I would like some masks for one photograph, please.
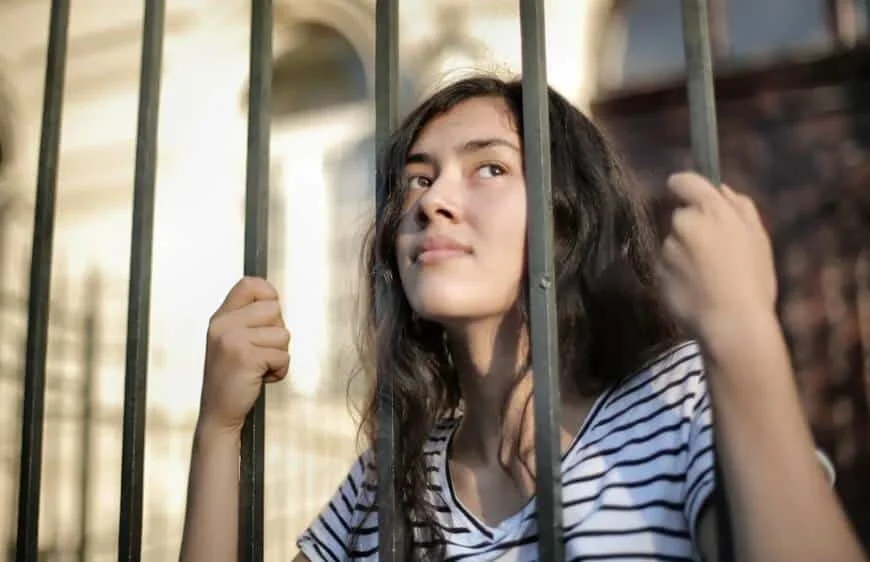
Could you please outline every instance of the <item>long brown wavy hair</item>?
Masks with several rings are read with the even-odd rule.
[[[557,287],[560,370],[586,395],[594,395],[627,377],[678,339],[677,328],[660,301],[654,274],[657,244],[650,213],[599,129],[580,111],[554,90],[549,89],[549,115]],[[442,548],[414,548],[412,542],[441,545],[442,532],[434,523],[433,507],[426,498],[428,479],[423,451],[428,436],[439,422],[454,415],[463,404],[457,373],[450,360],[441,326],[416,318],[401,285],[395,244],[405,198],[403,176],[407,154],[426,124],[470,98],[487,97],[504,99],[522,139],[522,81],[479,75],[450,84],[424,101],[406,117],[378,155],[377,189],[388,194],[364,246],[363,313],[359,327],[358,341],[362,371],[369,376],[371,392],[362,411],[360,431],[372,449],[377,446],[378,377],[386,377],[394,397],[394,410],[398,433],[394,451],[395,495],[402,512],[393,516],[401,531],[403,560],[436,560],[442,558]]]

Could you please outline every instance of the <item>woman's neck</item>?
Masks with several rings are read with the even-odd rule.
[[[497,463],[506,468],[521,460],[523,465],[533,466],[534,442],[533,376],[528,360],[528,332],[518,313],[495,321],[478,323],[450,333],[448,340],[452,358],[458,374],[464,405],[464,415],[453,441],[452,455],[468,464],[493,466]],[[591,404],[591,399],[583,398],[567,380],[561,392],[563,446],[567,447],[575,435]]]

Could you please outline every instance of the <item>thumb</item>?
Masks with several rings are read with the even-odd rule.
[[[268,384],[277,382],[284,379],[287,375],[289,371],[288,367],[284,367],[279,369],[267,371],[263,377],[263,381]]]
[[[267,348],[259,348],[260,360],[258,367],[259,372],[265,382],[272,382],[283,379],[287,374],[289,366],[289,354],[282,350]]]
[[[693,172],[682,172],[671,175],[667,181],[667,185],[670,195],[680,204],[687,206],[693,206],[701,208],[714,203],[719,194],[715,186],[702,176]]]

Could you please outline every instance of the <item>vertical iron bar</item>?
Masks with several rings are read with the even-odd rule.
[[[7,370],[17,373],[18,368],[11,368],[4,362],[4,334],[10,333],[6,319],[7,313],[5,301],[7,297],[6,288],[7,230],[11,230],[8,225],[12,225],[13,205],[0,200],[0,384],[7,384]],[[4,535],[0,537],[0,556],[5,560],[10,560],[12,555],[11,547],[14,542],[14,527],[15,507],[12,500],[8,515],[8,526]],[[3,423],[0,439],[10,450],[10,458],[7,467],[10,474],[14,474],[16,468],[13,456],[16,449],[15,444],[18,428],[12,423]],[[16,401],[17,388],[7,393],[0,390],[4,400]],[[9,308],[14,311],[17,305],[13,304]],[[10,418],[14,420],[19,420],[20,416]],[[14,488],[10,487],[14,495]]]
[[[252,0],[249,63],[250,72],[246,183],[246,217],[244,271],[245,276],[266,278],[268,265],[268,239],[270,105],[272,52],[273,6],[271,0]],[[262,562],[264,553],[264,474],[265,390],[263,390],[246,418],[242,431],[239,500],[239,560],[243,562]]]
[[[682,8],[684,44],[687,67],[687,86],[692,154],[698,172],[705,176],[718,188],[721,184],[717,123],[707,0],[683,0]],[[716,484],[713,494],[717,525],[717,561],[729,562],[734,559],[731,519],[724,479],[718,457],[715,437],[716,433],[714,411],[713,444],[714,471]]]
[[[384,147],[397,124],[398,112],[398,19],[399,15],[398,0],[377,0],[376,9],[375,83],[376,123],[376,218],[378,231],[380,231],[382,212],[392,186],[387,185],[380,159]],[[400,530],[394,523],[398,510],[395,488],[396,477],[394,464],[397,427],[395,417],[392,387],[386,374],[379,372],[377,377],[378,385],[378,427],[376,453],[377,453],[379,558],[385,562],[394,562],[402,559]],[[380,325],[386,281],[382,275],[377,275],[375,280],[376,286],[376,326]]]
[[[78,562],[86,562],[89,545],[88,539],[91,491],[91,462],[93,451],[93,436],[92,432],[94,418],[93,397],[97,363],[97,333],[98,311],[101,295],[99,279],[94,273],[85,283],[85,311],[83,326],[82,365],[83,369],[81,394],[82,408],[80,453],[79,494],[79,512],[78,531],[79,535],[78,554]]]
[[[12,223],[7,212],[0,202],[0,383],[11,386],[14,378],[8,375],[18,372],[18,368],[12,366],[13,359],[7,364],[4,360],[4,339],[11,339],[3,334],[11,334],[4,316],[8,314],[6,306],[7,293],[5,285],[6,265],[6,230],[4,226]],[[4,529],[5,533],[0,539],[4,542],[0,546],[0,555],[5,560],[12,560],[12,554],[11,549],[15,539],[15,527],[13,523],[16,513],[16,508],[14,494],[14,488],[11,488],[13,492],[7,515],[8,527]],[[13,421],[4,424],[0,437],[7,446],[11,452],[7,468],[10,474],[14,474],[17,468],[14,453],[17,449],[16,445],[18,429]],[[8,389],[8,394],[4,393],[4,398],[17,403],[18,387]],[[21,419],[20,412],[17,416],[10,411],[10,418],[17,421]],[[10,310],[15,311],[18,305],[10,299]],[[14,409],[10,404],[10,410]]]
[[[37,560],[40,492],[44,417],[45,382],[51,268],[55,219],[56,191],[67,46],[70,1],[66,0],[53,0],[51,6],[43,105],[43,117],[38,168],[28,311],[22,426],[18,520],[18,532],[16,542],[16,562],[29,562]]]
[[[64,390],[68,382],[66,378],[66,354],[67,340],[74,315],[69,293],[69,283],[66,266],[61,259],[61,263],[55,268],[60,271],[55,276],[51,300],[54,322],[49,327],[46,384],[46,396],[49,414],[46,418],[46,429],[44,440],[47,453],[45,460],[46,475],[49,482],[43,482],[44,491],[53,499],[46,505],[51,512],[42,516],[47,518],[45,527],[49,534],[45,539],[52,557],[60,552],[59,540],[62,517],[61,512],[62,496],[64,487],[63,468],[63,431],[66,419],[66,394]]]
[[[127,332],[126,349],[126,368],[123,424],[121,489],[118,562],[138,562],[141,557],[144,463],[151,284],[154,210],[157,157],[160,85],[165,12],[165,0],[145,0],[144,12],[138,117],[138,135],[136,151]]]
[[[549,562],[563,561],[562,520],[561,454],[558,436],[560,409],[559,399],[555,272],[553,254],[553,237],[548,86],[546,68],[544,3],[537,0],[520,0],[524,144],[528,207],[528,253],[531,345],[534,385],[536,464],[536,484],[539,542],[539,560]]]
[[[683,27],[685,54],[687,66],[687,89],[688,93],[691,139],[693,158],[699,172],[707,177],[716,187],[721,184],[717,125],[709,32],[707,0],[683,0]]]

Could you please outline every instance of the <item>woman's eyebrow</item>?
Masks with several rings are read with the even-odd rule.
[[[515,144],[503,138],[493,137],[494,138],[475,139],[466,142],[456,148],[456,152],[461,153],[465,153],[474,152],[495,146],[503,146],[511,149],[519,153],[520,151],[519,147]]]
[[[472,153],[492,147],[497,146],[503,146],[509,148],[517,153],[521,152],[519,147],[514,143],[502,138],[494,137],[492,138],[474,139],[465,142],[459,145],[454,149],[456,153],[463,154]],[[425,164],[434,165],[435,159],[431,154],[424,152],[413,152],[408,155],[406,159],[406,165],[418,163]]]
[[[435,165],[435,160],[433,156],[427,153],[423,152],[414,152],[416,153],[411,153],[407,156],[405,164],[407,165],[414,164],[422,164]]]

